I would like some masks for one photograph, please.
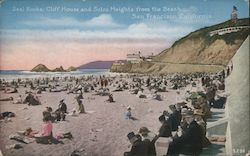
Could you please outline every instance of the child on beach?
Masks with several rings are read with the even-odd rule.
[[[127,111],[125,115],[126,117],[126,119],[131,119],[132,115],[131,111],[131,107],[129,105],[127,108]]]

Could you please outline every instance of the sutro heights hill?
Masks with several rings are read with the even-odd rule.
[[[123,65],[114,65],[110,68],[112,72],[142,73],[151,73],[160,74],[181,72],[185,73],[198,72],[217,72],[224,68],[225,64],[226,66],[249,34],[249,17],[244,19],[239,19],[235,24],[230,20],[219,24],[197,30],[178,40],[169,48],[161,52],[152,59],[152,61],[142,61],[139,63],[132,63],[128,62]]]

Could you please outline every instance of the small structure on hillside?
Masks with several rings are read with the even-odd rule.
[[[249,29],[250,27],[250,26],[238,26],[236,27],[230,27],[216,30],[209,32],[210,37],[211,36],[216,35],[223,35],[229,33],[237,32],[242,30],[243,29]]]
[[[134,63],[140,63],[142,61],[146,61],[151,62],[154,56],[153,52],[151,55],[146,56],[142,56],[140,50],[138,53],[128,54],[127,55],[127,62]]]

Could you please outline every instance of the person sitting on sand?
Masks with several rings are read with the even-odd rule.
[[[39,97],[35,97],[30,93],[28,93],[28,94],[23,102],[24,103],[28,103],[28,105],[40,105],[41,103],[38,98]]]
[[[53,136],[52,132],[53,128],[52,121],[51,123],[50,118],[49,116],[45,116],[43,119],[43,123],[44,122],[42,126],[42,130],[40,134],[36,135],[35,136],[36,141],[37,143],[46,144],[51,144],[52,142]]]
[[[108,98],[107,102],[111,102],[109,103],[115,102],[113,98],[113,95],[111,94],[109,94],[109,98]]]
[[[12,90],[8,91],[6,91],[7,94],[18,93],[18,91],[16,87],[15,86]]]
[[[146,98],[146,96],[147,95],[143,94],[143,89],[141,87],[136,96],[136,97],[141,98]]]
[[[15,113],[11,112],[4,112],[0,114],[0,119],[3,119],[11,117],[15,117]]]
[[[13,101],[13,97],[8,97],[10,98],[1,98],[0,101]]]

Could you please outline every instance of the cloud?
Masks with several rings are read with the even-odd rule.
[[[130,24],[127,28],[122,29],[100,30],[82,30],[82,31],[75,29],[67,29],[59,30],[61,29],[53,30],[29,30],[25,29],[21,30],[0,30],[1,40],[22,40],[43,41],[60,40],[61,42],[66,41],[74,41],[89,42],[95,40],[136,40],[155,39],[174,40],[185,35],[193,30],[193,28],[188,26],[170,26],[166,24],[164,25],[158,25],[156,26],[144,23],[139,23],[135,24]]]
[[[93,18],[85,22],[84,21],[84,25],[91,26],[96,26],[101,27],[105,26],[110,27],[120,27],[121,25],[116,23],[113,19],[111,15],[109,14],[101,14],[100,16],[96,17]]]
[[[111,15],[109,14],[102,14],[89,20],[81,20],[70,17],[56,18],[41,17],[41,18],[34,20],[25,21],[21,22],[23,24],[28,26],[45,27],[66,27],[64,26],[73,27],[77,27],[81,28],[86,27],[103,27],[101,28],[110,27],[112,28],[117,27],[121,27],[122,25],[115,22]]]
[[[149,31],[149,27],[144,23],[140,23],[138,24],[131,24],[128,28],[129,31],[136,32],[142,32]]]
[[[103,29],[91,30],[67,29],[50,29],[46,30],[42,29],[35,29],[31,30],[25,29],[16,29],[0,30],[0,49],[2,58],[6,58],[1,60],[0,69],[30,69],[38,63],[43,62],[51,68],[61,65],[69,66],[72,65],[76,66],[91,61],[98,60],[122,59],[126,58],[126,54],[138,51],[142,51],[145,55],[153,53],[157,53],[169,47],[177,39],[184,36],[194,29],[186,25],[172,26],[167,23],[159,23],[141,22],[139,23],[133,23],[125,27],[115,29],[101,30]],[[112,17],[104,15],[106,16],[99,16],[88,21],[88,25],[105,24],[112,23]],[[83,24],[80,22],[69,18],[63,20],[76,24]],[[52,21],[51,23],[56,24],[61,20],[57,21]]]
[[[24,40],[41,41],[58,40],[62,41],[66,40],[77,41],[77,40],[84,41],[92,40],[90,39],[97,40],[104,39],[102,40],[117,39],[115,40],[124,39],[122,40],[131,39],[153,39],[158,38],[165,39],[182,35],[189,32],[193,29],[190,27],[181,26],[172,27],[165,25],[155,27],[151,25],[144,23],[138,23],[136,24],[132,24],[122,29],[99,30],[89,30],[67,29],[55,29],[57,30],[51,29],[52,30],[36,29],[31,30],[25,29],[11,29],[3,30],[5,29],[0,30],[1,37],[0,38],[2,40]]]

